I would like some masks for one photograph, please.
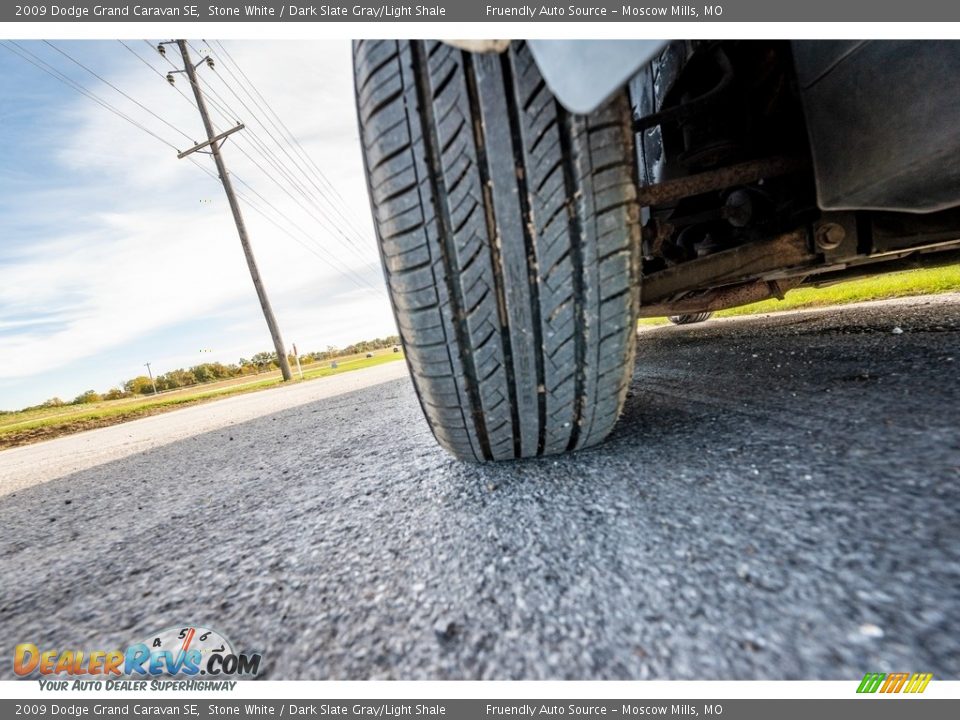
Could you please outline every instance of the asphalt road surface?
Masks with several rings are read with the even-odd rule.
[[[92,431],[65,436],[54,441],[22,446],[0,453],[0,496],[28,487],[206,432],[228,427],[255,418],[324,399],[408,375],[404,363],[396,362],[330,376],[309,382],[273,388],[270,392],[242,394],[172,412],[160,414]]]
[[[196,434],[57,478],[48,473],[0,497],[0,637],[58,648],[117,647],[172,625],[195,623],[217,628],[240,648],[264,653],[265,676],[273,679],[466,678],[860,679],[866,671],[927,671],[942,679],[960,675],[960,296],[641,331],[636,371],[624,415],[608,443],[574,456],[495,466],[459,463],[435,446],[407,378],[390,380]]]

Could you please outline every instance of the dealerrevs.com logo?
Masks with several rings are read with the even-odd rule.
[[[255,677],[260,671],[262,656],[258,653],[239,653],[223,635],[208,628],[195,625],[169,628],[150,635],[142,641],[130,644],[124,649],[105,650],[101,649],[85,650],[42,648],[32,643],[17,644],[14,651],[14,673],[20,677],[41,676],[49,680],[53,677],[65,677],[74,680],[104,680],[118,687],[109,689],[132,689],[120,686],[120,682],[111,682],[114,678],[127,680],[163,678],[195,679],[201,676],[208,679]]]

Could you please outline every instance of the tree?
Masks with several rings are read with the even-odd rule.
[[[132,394],[138,394],[145,395],[153,393],[153,384],[149,377],[141,375],[125,382],[124,387],[125,391]]]
[[[250,363],[254,364],[259,370],[267,370],[276,367],[276,354],[272,352],[260,352],[251,357]]]
[[[209,371],[214,379],[222,379],[230,377],[238,373],[236,366],[224,365],[220,362],[208,363]]]
[[[201,364],[190,369],[190,371],[193,375],[197,383],[201,383],[208,382],[214,379],[214,376],[208,364]]]
[[[159,390],[170,390],[195,385],[198,381],[192,371],[186,370],[181,368],[166,373],[156,378],[156,383]]]
[[[83,404],[99,402],[102,400],[101,396],[93,390],[88,390],[75,398],[72,404]]]

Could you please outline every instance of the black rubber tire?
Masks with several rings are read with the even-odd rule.
[[[703,312],[699,313],[677,315],[668,317],[668,320],[675,325],[683,325],[704,322],[712,316],[713,312]]]
[[[429,425],[440,444],[459,458],[480,461],[531,457],[574,450],[601,442],[613,428],[625,397],[633,367],[637,308],[639,227],[630,103],[625,92],[588,117],[571,116],[551,97],[525,44],[517,42],[504,54],[470,54],[438,42],[361,40],[354,44],[355,89],[371,206],[389,292],[413,381]]]

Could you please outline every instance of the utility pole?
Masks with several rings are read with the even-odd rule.
[[[208,146],[212,155],[230,207],[255,289],[276,350],[278,362],[284,381],[290,381],[292,376],[282,337],[258,270],[239,204],[235,195],[232,183],[223,160],[220,148],[228,135],[243,128],[242,124],[224,133],[216,134],[209,116],[206,104],[196,74],[196,69],[204,60],[194,65],[191,60],[186,41],[181,39],[175,41],[180,51],[184,65],[184,70],[174,72],[183,72],[188,76],[207,136],[207,141],[179,154],[179,159]],[[164,42],[157,47],[163,55]],[[207,66],[212,67],[212,60],[207,58]],[[168,81],[173,82],[173,75],[169,74]]]
[[[151,363],[148,362],[144,364],[147,367],[150,380],[153,387],[154,395],[158,394],[154,378],[152,377]]]

